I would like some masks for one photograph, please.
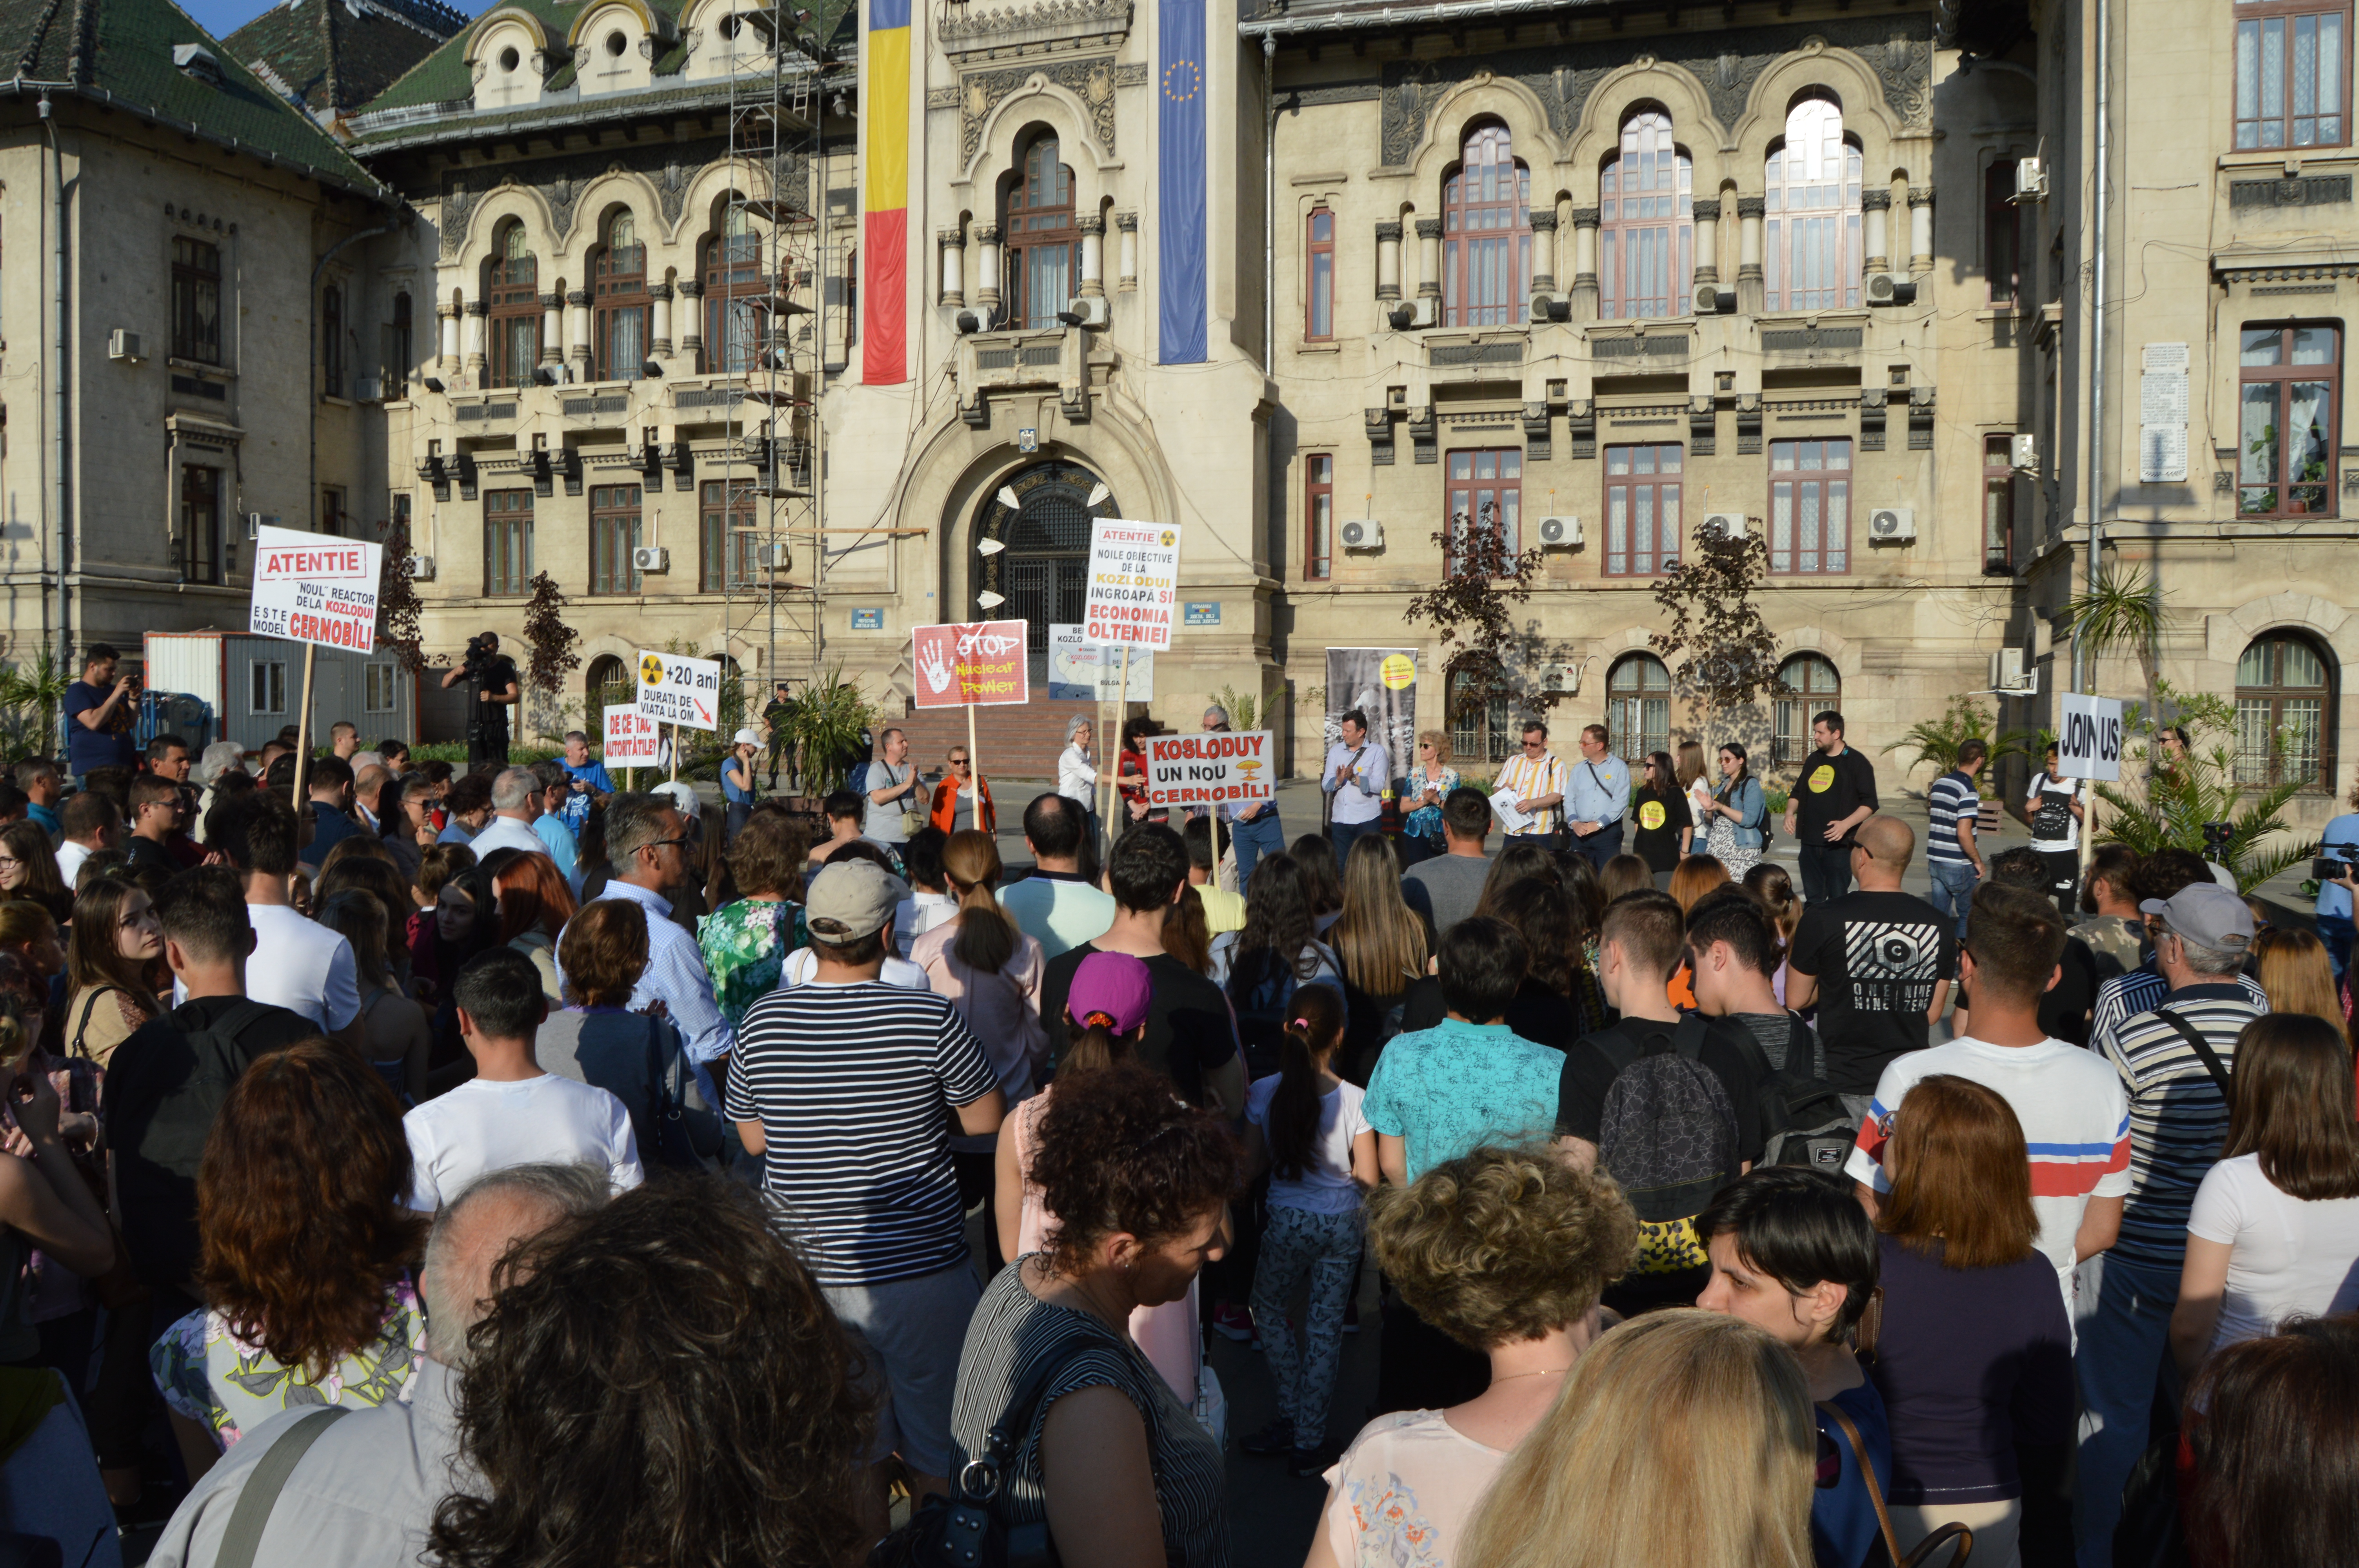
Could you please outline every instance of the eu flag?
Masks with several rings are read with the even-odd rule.
[[[1159,88],[1158,120],[1158,363],[1204,363],[1208,356],[1208,325],[1205,71],[1206,0],[1158,0]]]

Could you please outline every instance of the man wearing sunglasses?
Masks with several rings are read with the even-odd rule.
[[[1630,796],[1630,771],[1627,762],[1612,753],[1605,726],[1593,723],[1582,730],[1579,742],[1581,760],[1567,772],[1566,813],[1574,849],[1601,872],[1606,861],[1621,852],[1624,834],[1623,820]]]

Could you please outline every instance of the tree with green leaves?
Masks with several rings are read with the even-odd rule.
[[[1999,730],[1995,719],[1971,695],[1953,696],[1940,720],[1920,720],[1892,744],[1882,748],[1884,755],[1907,748],[1912,749],[1911,767],[1930,763],[1939,774],[1955,770],[1960,751],[1966,740],[1980,740],[1986,747],[1988,762],[1995,766],[2001,758],[2017,754],[2038,755],[2030,750],[2035,739],[2029,730]]]
[[[424,670],[421,616],[423,606],[408,568],[415,553],[407,523],[397,522],[390,526],[383,551],[378,597],[376,643],[392,653],[401,667],[414,676]]]
[[[1729,713],[1753,706],[1774,683],[1779,665],[1777,638],[1766,623],[1755,597],[1767,579],[1767,556],[1759,518],[1754,518],[1740,535],[1699,526],[1690,550],[1658,580],[1653,598],[1671,620],[1669,629],[1653,633],[1649,643],[1671,667],[1672,678],[1694,696],[1703,710],[1708,739],[1731,739],[1716,732]]]
[[[2317,842],[2289,834],[2282,814],[2308,781],[2296,777],[2261,787],[2237,782],[2236,717],[2232,702],[2214,694],[2180,693],[2158,676],[2157,693],[2190,734],[2186,757],[2176,764],[2153,768],[2140,795],[2114,784],[2098,784],[2095,793],[2112,808],[2101,838],[2127,845],[2144,855],[2169,847],[2204,852],[2203,824],[2223,821],[2231,825],[2224,863],[2235,877],[2239,892],[2248,892],[2314,854]],[[2152,754],[2156,730],[2149,709],[2125,715],[2125,725],[2136,738],[2125,749],[2126,757],[2143,762]],[[2271,754],[2281,758],[2288,749],[2287,734],[2271,737]]]

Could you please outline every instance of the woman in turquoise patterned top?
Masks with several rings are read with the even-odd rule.
[[[170,1325],[149,1357],[192,1481],[250,1429],[283,1410],[324,1404],[378,1405],[402,1396],[414,1379],[424,1348],[424,1321],[414,1282],[428,1221],[404,1206],[414,1173],[399,1107],[386,1085],[355,1052],[315,1039],[261,1057],[231,1087],[208,1143],[197,1182],[197,1222],[203,1244],[195,1281],[210,1304]]]
[[[1417,762],[1407,777],[1402,804],[1410,807],[1403,822],[1403,838],[1414,841],[1418,860],[1445,853],[1441,807],[1451,791],[1460,786],[1460,774],[1450,764],[1453,757],[1448,732],[1430,729],[1419,734]]]
[[[730,846],[727,860],[735,882],[744,896],[698,922],[698,940],[721,1012],[734,1029],[755,1001],[778,987],[786,956],[808,941],[800,899],[805,845],[782,811],[756,807]]]

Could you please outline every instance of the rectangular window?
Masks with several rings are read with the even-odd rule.
[[[404,396],[412,364],[412,299],[406,291],[394,296],[391,321],[384,328],[381,345],[382,371],[381,396],[389,401]]]
[[[1312,579],[1326,579],[1332,576],[1334,519],[1332,488],[1334,460],[1332,455],[1312,455],[1307,458],[1305,508],[1306,530],[1304,577]]]
[[[218,584],[222,579],[221,470],[200,465],[185,465],[182,470],[181,498],[181,531],[183,545],[183,574],[190,582]]]
[[[2240,335],[2240,401],[2238,516],[2251,518],[2334,515],[2336,489],[2334,442],[2340,418],[2334,406],[2339,378],[2340,331],[2328,325],[2271,325],[2244,328]]]
[[[344,354],[343,292],[340,287],[332,285],[322,290],[321,308],[322,391],[325,396],[340,398],[345,395]]]
[[[1307,232],[1308,271],[1306,338],[1319,341],[1333,338],[1334,244],[1334,218],[1332,211],[1321,207],[1310,214]]]
[[[1451,539],[1448,569],[1451,578],[1482,574],[1496,578],[1512,571],[1519,544],[1520,472],[1523,453],[1519,448],[1450,451],[1448,455],[1447,517]]]
[[[591,492],[591,594],[635,594],[641,591],[641,577],[634,563],[634,552],[641,543],[641,487],[635,485],[593,486]]]
[[[2016,477],[2012,466],[2013,436],[2002,434],[1985,437],[1984,473],[1984,575],[2012,576],[2014,556],[2014,496]]]
[[[2321,5],[2318,0],[2242,0],[2235,5],[2234,74],[2234,146],[2251,150],[2347,145],[2351,139],[2348,112],[2351,5]]]
[[[250,711],[255,715],[280,715],[288,711],[288,665],[281,661],[258,661],[251,666]]]
[[[522,595],[532,574],[532,490],[487,491],[484,496],[485,517],[484,591],[486,596]]]
[[[396,708],[396,666],[389,663],[372,663],[364,665],[364,711],[371,714],[392,713]]]
[[[390,495],[391,531],[397,531],[403,538],[408,539],[412,518],[412,498],[408,492],[392,492]]]
[[[321,513],[319,532],[326,535],[342,536],[347,533],[343,490],[332,487],[322,487],[321,494]]]
[[[1604,505],[1606,523],[1604,575],[1649,577],[1669,569],[1679,558],[1680,537],[1680,478],[1683,452],[1680,445],[1608,446]]]
[[[221,363],[219,317],[221,277],[219,249],[209,243],[185,238],[173,239],[172,281],[172,356],[210,364]]]
[[[705,481],[701,488],[701,505],[700,591],[718,592],[745,587],[756,581],[757,539],[749,485],[734,485],[735,496],[728,494],[733,488],[726,481]]]
[[[1771,497],[1769,568],[1774,574],[1830,575],[1848,572],[1848,495],[1851,474],[1851,440],[1843,439],[1771,441]]]
[[[2000,158],[1986,170],[1984,210],[1984,269],[1989,304],[1997,308],[2012,308],[2017,305],[2020,284],[2020,238],[2023,210],[2014,203],[2015,168],[2013,159]]]

